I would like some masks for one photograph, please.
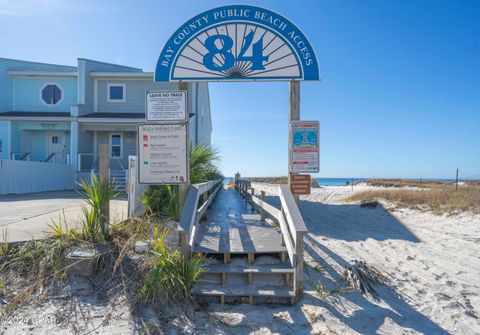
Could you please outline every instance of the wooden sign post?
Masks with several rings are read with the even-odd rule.
[[[110,183],[110,170],[109,165],[110,161],[109,156],[109,148],[108,144],[99,144],[99,183]],[[102,217],[104,218],[103,227],[103,232],[107,237],[109,233],[109,223],[110,219],[109,212],[109,201],[104,206],[104,207],[100,209],[102,213]]]
[[[187,181],[187,182],[178,186],[178,199],[179,203],[178,210],[178,218],[180,218],[183,211],[184,206],[190,185],[189,181]],[[180,82],[182,83],[179,83],[179,89],[182,90],[187,91],[187,100],[188,98],[188,83],[184,82]],[[189,159],[190,155],[189,148],[190,147],[187,142],[187,169],[189,169]],[[188,119],[190,110],[188,104],[186,105],[186,109],[187,121]],[[188,129],[186,133],[189,133]],[[187,122],[187,126],[188,128],[188,124]]]
[[[310,175],[306,174],[290,174],[290,182],[291,180],[290,189],[291,191],[294,196],[305,195],[309,195],[311,192],[311,179]]]
[[[289,131],[291,132],[290,126],[290,122],[300,120],[300,81],[290,81],[289,84]],[[289,143],[288,157],[289,165],[288,170],[289,168],[289,176],[288,180],[289,188],[292,189],[292,175],[290,172],[291,153],[291,149],[292,143]],[[298,202],[299,198],[298,195],[294,195],[294,199]],[[290,132],[289,134],[289,140],[291,137]]]

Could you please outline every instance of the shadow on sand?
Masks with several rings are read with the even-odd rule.
[[[387,306],[383,307],[358,292],[347,293],[341,296],[350,305],[355,305],[356,311],[351,314],[346,316],[341,310],[339,305],[335,304],[328,300],[324,300],[320,302],[334,316],[346,326],[351,329],[362,334],[376,334],[380,331],[385,332],[388,324],[384,325],[387,318],[400,327],[414,330],[424,334],[448,334],[450,333],[441,327],[424,315],[416,310],[393,289],[379,284],[376,288],[381,301]],[[305,245],[305,249],[323,268],[325,272],[317,277],[327,289],[338,288],[341,284],[340,273],[336,271],[333,267],[323,260],[327,256],[343,267],[350,265],[347,261],[311,237],[307,236]],[[383,324],[383,330],[379,329]]]
[[[408,241],[416,243],[421,241],[414,234],[389,212],[381,206],[373,209],[365,209],[356,204],[324,204],[324,203],[301,200],[299,206],[300,210],[310,233],[318,236],[347,241],[364,241],[369,238],[380,241],[392,239],[396,239]],[[277,196],[267,196],[266,201],[280,210],[280,202]]]
[[[417,243],[421,241],[407,227],[382,206],[372,209],[363,208],[355,204],[327,204],[305,200],[300,202],[299,207],[309,232],[305,238],[305,251],[326,270],[322,273],[313,272],[307,265],[305,275],[306,279],[305,284],[307,290],[314,290],[314,284],[320,281],[327,290],[343,286],[339,272],[324,259],[331,259],[343,268],[351,264],[318,241],[319,236],[349,242],[364,241],[370,238],[378,241],[391,240],[401,240]],[[426,334],[448,334],[450,333],[418,311],[406,301],[392,288],[381,285],[377,290],[382,303],[370,299],[358,292],[349,293],[342,295],[342,299],[355,310],[352,314],[346,315],[342,312],[343,307],[328,299],[322,301],[315,299],[319,304],[323,306],[348,328],[362,334],[375,334],[389,327],[385,322],[386,318],[400,327]],[[275,207],[280,208],[279,197],[269,196],[266,200]]]

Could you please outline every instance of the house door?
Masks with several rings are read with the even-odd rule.
[[[66,136],[64,132],[48,132],[47,137],[48,143],[47,147],[48,151],[47,156],[49,162],[66,163],[66,153],[65,155],[66,147]]]

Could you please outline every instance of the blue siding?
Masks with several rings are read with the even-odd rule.
[[[94,104],[94,81],[90,76],[90,72],[143,72],[139,69],[125,66],[107,63],[86,59],[78,59],[79,73],[79,103],[85,105],[85,113],[92,113],[94,110],[93,102]]]
[[[14,93],[13,110],[20,111],[43,111],[66,112],[70,112],[70,107],[77,104],[77,80],[74,78],[70,79],[60,78],[30,78],[18,77],[13,79]],[[40,99],[40,91],[47,83],[54,83],[62,88],[62,100],[57,104],[53,106],[47,105]]]
[[[153,83],[153,79],[141,80],[112,80],[102,79],[97,81],[97,112],[116,112],[145,113],[145,97],[146,91],[153,90],[174,90],[178,89],[177,83]],[[125,84],[125,102],[108,102],[108,84]]]
[[[10,71],[44,71],[67,72],[75,72],[77,67],[38,63],[4,58],[0,58],[0,112],[11,111],[13,108],[13,81],[11,76],[10,76],[5,72]]]
[[[9,131],[9,122],[7,121],[0,121],[0,140],[1,144],[0,153],[0,159],[8,159],[9,157],[9,144],[10,140]]]

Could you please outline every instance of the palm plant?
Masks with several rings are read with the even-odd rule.
[[[190,177],[190,183],[194,184],[222,178],[222,175],[218,168],[218,162],[220,158],[218,150],[216,148],[201,142],[190,151],[189,167]],[[142,201],[145,209],[150,215],[155,213],[163,217],[167,217],[179,220],[179,211],[178,186],[172,185],[155,185],[150,187],[144,192]]]
[[[83,206],[82,211],[84,215],[83,228],[83,232],[86,238],[93,240],[102,240],[106,238],[108,234],[108,216],[109,202],[118,196],[118,185],[112,184],[107,180],[105,180],[94,175],[92,178],[90,183],[84,180],[78,183],[81,190],[80,193],[89,206]]]
[[[190,178],[190,183],[194,184],[199,183],[205,182],[216,179],[221,178],[221,173],[218,168],[218,163],[220,159],[219,153],[218,149],[209,145],[205,143],[200,143],[196,146],[190,152],[189,166]]]

